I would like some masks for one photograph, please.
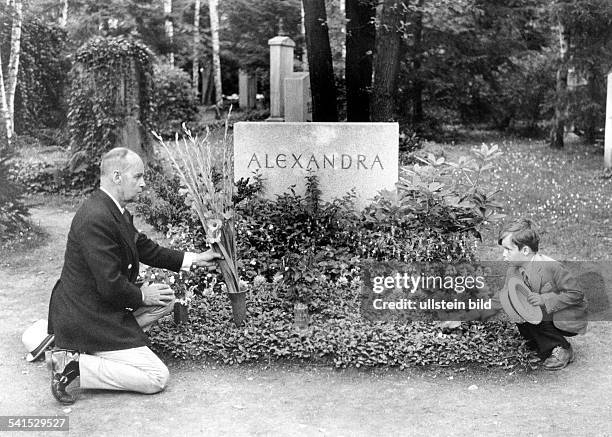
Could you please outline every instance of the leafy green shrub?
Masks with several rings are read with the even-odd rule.
[[[163,135],[168,135],[181,130],[181,123],[184,122],[188,123],[194,121],[197,111],[197,97],[191,85],[191,80],[188,73],[177,67],[171,66],[167,64],[155,64],[154,69],[153,80],[154,84],[153,91],[153,102],[154,108],[152,120],[152,124],[157,132]]]
[[[293,188],[273,200],[258,196],[246,199],[236,208],[240,219],[237,222],[237,239],[239,258],[239,268],[245,277],[250,278],[261,275],[269,279],[276,273],[287,268],[293,269],[300,256],[309,253],[317,257],[313,262],[326,268],[324,274],[334,274],[334,268],[346,263],[354,256],[349,253],[349,243],[346,239],[351,238],[350,230],[357,226],[358,217],[354,212],[354,197],[350,195],[332,202],[321,202],[317,179],[313,174],[307,177],[306,192],[304,196],[296,194]],[[294,258],[291,254],[300,255]]]
[[[42,162],[24,162],[22,161],[15,164],[11,170],[11,178],[18,183],[27,191],[32,193],[43,192],[49,193],[54,192],[59,188],[54,175],[55,171],[53,167],[50,163]]]
[[[185,202],[185,196],[181,189],[180,178],[176,175],[168,176],[159,165],[154,165],[147,170],[147,182],[146,195],[142,195],[139,202],[136,206],[136,211],[146,219],[144,220],[156,229],[163,232],[167,232],[172,225],[176,225],[182,222],[189,222],[191,214],[191,209]]]
[[[39,128],[48,127],[56,128],[65,125],[67,111],[64,92],[67,82],[67,77],[70,67],[69,62],[65,54],[67,35],[66,31],[55,25],[45,23],[35,18],[28,18],[24,23],[21,44],[18,75],[18,84],[15,97],[15,128],[17,132],[36,135]]]
[[[14,182],[9,176],[11,165],[8,160],[12,157],[12,152],[6,147],[0,146],[0,238],[4,240],[14,236],[23,229],[27,222],[26,219],[28,212],[22,201],[22,195],[23,191],[19,185]]]
[[[30,193],[51,193],[76,196],[89,193],[95,188],[91,185],[86,185],[80,179],[72,177],[74,176],[66,166],[40,161],[29,161],[15,160],[9,171],[9,178],[20,185],[25,192]]]
[[[31,134],[39,128],[44,127],[57,127],[65,123],[66,113],[66,107],[63,94],[66,82],[69,66],[65,53],[67,38],[67,33],[56,25],[46,23],[34,17],[30,14],[26,14],[22,23],[22,27],[17,84],[15,92],[14,113],[14,125],[16,133],[24,133]],[[5,68],[9,58],[11,34],[11,22],[14,12],[11,6],[0,5],[0,49]],[[7,75],[5,71],[4,81],[6,86]]]

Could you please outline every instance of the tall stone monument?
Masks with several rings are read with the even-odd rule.
[[[268,41],[270,49],[270,117],[267,121],[284,121],[284,80],[287,75],[293,72],[293,62],[295,43],[292,39],[286,36],[276,36]]]
[[[309,73],[305,72],[295,72],[285,76],[284,83],[285,115],[284,120],[287,122],[303,122],[312,121],[312,100],[311,95]]]
[[[242,110],[253,109],[256,105],[256,93],[257,89],[256,78],[254,75],[243,70],[239,70],[239,105]]]
[[[612,70],[607,77],[607,94],[606,111],[605,134],[604,164],[606,168],[612,168]]]

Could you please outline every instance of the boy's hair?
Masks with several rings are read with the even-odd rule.
[[[502,246],[502,240],[510,234],[512,234],[511,241],[517,246],[519,250],[526,246],[530,248],[534,252],[538,252],[540,238],[535,225],[530,219],[518,219],[503,227],[499,234],[498,240],[498,244]]]

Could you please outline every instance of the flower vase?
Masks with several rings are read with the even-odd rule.
[[[228,293],[232,309],[234,323],[238,327],[242,326],[246,317],[246,291],[242,291],[235,293]]]
[[[174,323],[177,325],[184,323],[187,323],[189,319],[188,314],[188,304],[181,302],[175,302],[174,307]]]

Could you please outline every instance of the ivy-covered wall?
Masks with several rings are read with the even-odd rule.
[[[97,181],[99,164],[101,155],[114,147],[127,147],[136,152],[146,161],[151,155],[152,146],[148,134],[151,128],[153,73],[153,55],[149,48],[140,42],[123,37],[98,37],[83,45],[75,55],[74,62],[70,75],[70,85],[68,125],[72,155],[70,167],[75,179],[79,179],[84,183],[93,184]]]

